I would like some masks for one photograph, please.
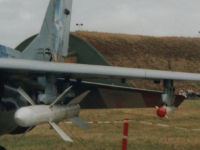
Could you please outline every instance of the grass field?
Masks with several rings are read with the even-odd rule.
[[[168,120],[166,119],[160,119],[155,116],[155,111],[154,109],[110,110],[82,110],[81,115],[86,121],[97,120],[104,121],[111,120],[123,120],[123,118],[128,118],[134,120],[130,122],[128,148],[130,150],[169,150],[200,150],[200,131],[194,131],[191,129],[200,129],[200,101],[185,101],[177,111],[170,115]],[[64,123],[59,124],[67,134],[73,138],[74,143],[66,143],[61,140],[57,135],[54,130],[51,130],[48,125],[43,125],[39,126],[30,132],[25,135],[11,136],[7,135],[0,138],[0,144],[8,148],[8,150],[77,150],[121,150],[122,132],[123,124],[105,124],[91,125],[91,130],[85,131],[74,126]],[[149,125],[141,124],[140,121],[146,121],[170,125],[170,128],[163,127],[159,127],[154,125]],[[189,130],[186,130],[180,128],[185,128]]]

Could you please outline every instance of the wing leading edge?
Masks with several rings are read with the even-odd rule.
[[[40,73],[46,73],[65,74],[70,77],[91,78],[109,78],[130,79],[142,79],[163,80],[181,80],[196,81],[200,81],[200,74],[194,73],[177,72],[167,71],[152,70],[146,69],[141,69],[131,68],[119,67],[107,66],[91,65],[79,64],[61,63],[50,62],[38,61],[31,60],[15,59],[7,59],[1,58],[0,61],[0,70],[3,70],[11,72],[14,71],[14,72],[19,71],[31,72]]]

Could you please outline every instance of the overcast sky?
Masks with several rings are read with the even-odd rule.
[[[83,30],[98,31],[120,33],[165,36],[199,36],[198,32],[200,29],[200,0],[74,0],[73,4],[72,21],[71,30],[77,30],[76,23],[83,23],[84,25]],[[34,34],[39,32],[49,0],[0,0],[0,43],[12,47],[14,47],[26,38]]]

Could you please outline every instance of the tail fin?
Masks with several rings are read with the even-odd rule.
[[[26,48],[24,52],[40,49],[40,50],[42,54],[42,50],[46,52],[44,53],[46,54],[50,52],[55,61],[58,61],[58,57],[67,56],[68,52],[69,42],[70,26],[71,16],[72,4],[72,0],[50,0],[50,1],[42,27],[40,32],[37,38],[37,41],[36,39]],[[47,50],[49,51],[47,53],[46,50]]]
[[[58,55],[66,56],[67,54],[69,40],[70,24],[71,16],[72,4],[72,0],[51,0],[48,8],[44,22],[40,33],[41,43],[46,44],[45,47],[48,48],[49,48],[54,51],[55,54]]]
[[[68,106],[72,105],[76,105],[81,103],[81,101],[83,101],[86,96],[91,92],[89,90],[76,97],[74,99],[68,103]]]
[[[75,118],[71,118],[70,121],[76,125],[84,129],[89,129],[89,127],[87,123],[85,123],[85,122],[82,118],[78,117],[73,117]]]

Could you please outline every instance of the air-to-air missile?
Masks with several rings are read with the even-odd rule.
[[[21,94],[31,105],[32,106],[29,106],[23,107],[17,110],[14,117],[16,124],[22,127],[32,128],[33,127],[41,124],[45,124],[47,123],[51,125],[61,137],[64,141],[67,141],[72,142],[72,139],[64,133],[60,127],[56,124],[64,120],[69,119],[73,123],[87,130],[88,126],[79,116],[80,110],[80,102],[88,95],[89,91],[87,91],[72,100],[69,104],[65,105],[60,105],[56,104],[67,91],[63,91],[65,92],[59,96],[51,105],[35,105],[35,104],[27,94],[22,90],[20,90]]]

